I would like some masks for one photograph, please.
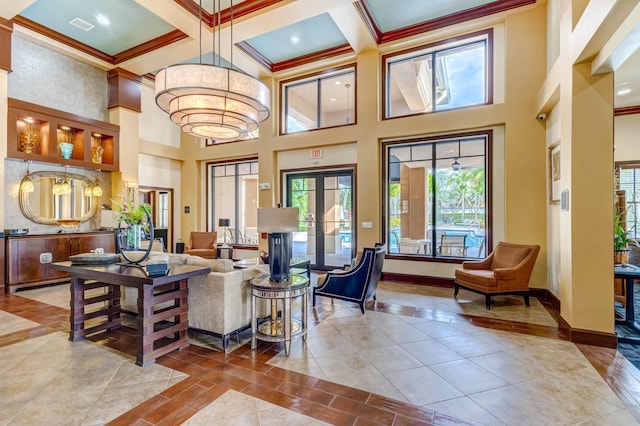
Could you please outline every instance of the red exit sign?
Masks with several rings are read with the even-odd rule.
[[[322,149],[312,149],[311,152],[311,158],[314,159],[318,159],[322,158]]]

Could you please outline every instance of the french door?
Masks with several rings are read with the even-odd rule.
[[[294,233],[293,244],[293,257],[309,259],[311,268],[318,270],[329,270],[342,267],[350,263],[355,245],[353,174],[353,170],[341,170],[337,171],[328,171],[288,174],[286,179],[287,197],[287,207],[299,207],[301,220],[299,224],[299,232]]]

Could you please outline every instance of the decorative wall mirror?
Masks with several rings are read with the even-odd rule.
[[[30,179],[33,184],[33,191],[25,191],[25,185],[21,184],[19,194],[19,203],[23,215],[35,223],[56,225],[65,220],[76,220],[81,223],[89,220],[97,213],[98,201],[92,195],[88,195],[88,190],[94,186],[94,182],[85,176],[71,173],[63,173],[51,171],[39,171],[26,176],[23,180]],[[54,185],[57,189],[66,181],[70,187],[63,193],[54,193]]]

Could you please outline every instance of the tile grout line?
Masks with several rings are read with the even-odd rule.
[[[0,309],[12,314],[37,322],[46,322],[50,324],[32,328],[27,331],[21,330],[0,336],[0,346],[7,346],[22,340],[33,338],[59,331],[68,332],[68,310],[15,295],[15,299],[22,299],[16,306],[11,299],[13,295],[6,295],[1,298]],[[627,390],[625,384],[616,377],[607,373],[607,366],[620,368],[620,363],[628,369],[631,364],[625,359],[619,359],[607,353],[607,360],[599,359],[596,353],[604,348],[591,347],[584,345],[576,345],[594,368],[603,378],[607,384],[618,396],[633,415],[640,419],[638,413],[638,404],[632,404],[628,401],[631,393]],[[568,340],[555,329],[555,335],[550,335],[554,331],[552,327],[507,320],[464,314],[453,313],[453,318],[462,319],[466,323],[481,328],[503,330],[522,334],[533,335],[561,340]],[[424,319],[422,315],[417,316],[419,308],[411,307],[395,304],[381,304],[377,306],[376,302],[370,302],[367,306],[367,310],[387,313],[394,315],[412,316]],[[255,362],[265,363],[279,352],[271,346],[263,350],[260,355],[264,360]],[[44,319],[42,311],[55,314],[58,319],[52,328],[50,318]],[[431,320],[450,323],[454,321],[437,318],[424,318]],[[265,376],[267,371],[273,370],[273,365],[271,369],[264,371],[253,370]],[[107,340],[103,345],[110,346],[114,343]],[[370,401],[375,394],[370,393],[366,401]],[[413,311],[413,315],[405,315],[407,311]],[[401,416],[398,412],[394,412],[395,417]],[[65,317],[64,326],[62,326],[63,321],[61,317]],[[318,383],[321,379],[317,379],[314,385]],[[223,393],[231,389],[229,386]],[[523,327],[523,331],[516,327]],[[599,368],[600,364],[606,368]],[[610,350],[617,353],[614,348]],[[336,398],[334,393],[332,401]],[[422,408],[408,404],[412,407]],[[543,305],[548,311],[548,306]],[[245,365],[239,368],[247,368]],[[317,320],[316,324],[322,322]],[[284,405],[283,408],[290,409]],[[139,420],[144,421],[141,416]],[[505,326],[512,326],[510,329]],[[640,383],[640,379],[635,381]],[[616,386],[616,382],[621,386]],[[239,357],[246,359],[251,358]]]

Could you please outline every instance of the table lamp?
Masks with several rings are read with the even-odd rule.
[[[270,280],[280,282],[288,280],[289,276],[290,262],[292,251],[292,232],[298,231],[299,211],[297,207],[292,208],[258,208],[258,232],[264,233],[268,233]]]
[[[218,226],[223,229],[223,236],[222,234],[223,239],[223,243],[222,247],[226,248],[227,247],[228,247],[226,239],[226,228],[231,226],[231,219],[229,218],[219,218],[218,222]]]

